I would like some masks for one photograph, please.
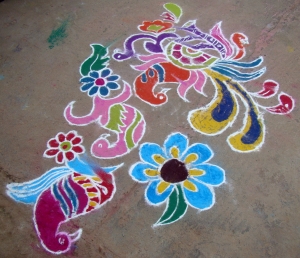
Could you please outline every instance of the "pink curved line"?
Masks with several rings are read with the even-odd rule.
[[[109,99],[105,99],[105,102],[107,102],[109,106],[110,106],[117,103],[121,103],[127,101],[132,95],[132,93],[130,85],[124,81],[123,82],[124,86],[123,91],[119,95],[114,98]]]
[[[203,94],[203,88],[206,83],[206,75],[200,70],[198,70],[194,72],[198,73],[197,74],[197,78],[198,78],[194,85],[194,89],[201,94]]]
[[[64,115],[65,119],[71,124],[74,125],[78,125],[82,126],[87,125],[99,119],[99,123],[103,126],[104,125],[108,122],[109,118],[109,110],[112,105],[117,103],[121,103],[127,100],[131,97],[132,93],[131,88],[127,83],[123,81],[124,85],[124,89],[123,89],[122,93],[114,98],[108,99],[103,99],[98,96],[94,97],[93,100],[93,106],[91,112],[87,115],[80,117],[74,116],[72,113],[73,106],[74,102],[72,102],[65,108]]]
[[[233,48],[231,44],[225,37],[222,32],[221,27],[221,22],[219,22],[210,30],[210,34],[215,38],[220,41],[224,45],[226,49],[226,53],[225,56],[228,57],[232,55],[233,53]]]
[[[289,114],[293,110],[295,106],[295,102],[293,98],[289,95],[284,93],[285,92],[281,92],[278,96],[278,100],[280,104],[279,104],[276,106],[264,108],[271,113],[276,114],[280,114],[284,115]]]
[[[101,125],[105,125],[108,123],[109,119],[109,111],[111,106],[115,104],[121,103],[127,101],[132,95],[132,91],[130,86],[124,80],[124,88],[121,94],[120,94],[114,98],[105,100],[105,102],[101,103],[102,104],[98,107],[103,110],[104,113],[103,114],[101,118],[100,123]]]
[[[183,99],[187,101],[185,96],[186,96],[187,91],[192,87],[195,82],[196,84],[196,82],[198,78],[197,73],[194,71],[190,71],[190,75],[188,79],[184,81],[177,79],[180,83],[180,84],[177,89],[178,95]],[[174,74],[173,76],[176,78]]]
[[[101,113],[101,109],[98,108],[101,107],[102,98],[101,100],[99,97],[94,97],[93,100],[93,106],[91,112],[87,115],[80,117],[74,116],[72,113],[73,106],[75,102],[74,101],[70,103],[69,104],[65,109],[64,114],[64,116],[67,122],[72,125],[78,125],[83,126],[91,123],[97,120],[99,117]]]
[[[132,66],[132,68],[134,68],[136,70],[140,71],[144,71],[151,67],[152,65],[157,63],[166,61],[166,58],[157,58],[155,59],[154,59],[146,63],[140,65]]]
[[[99,138],[92,144],[91,149],[91,151],[92,155],[98,158],[104,158],[102,159],[109,158],[115,158],[121,156],[125,154],[129,151],[124,140],[124,138],[118,139],[118,140],[115,145],[112,146],[109,142],[109,141],[104,138]]]
[[[139,55],[138,58],[139,60],[144,61],[148,61],[158,58],[165,58],[165,55],[161,53],[155,53],[157,54],[145,55]]]
[[[92,144],[91,150],[92,154],[96,157],[103,158],[113,158],[124,155],[124,154],[128,153],[129,150],[126,143],[125,139],[125,135],[126,129],[130,126],[134,119],[135,115],[135,110],[132,106],[124,105],[125,110],[124,113],[126,116],[122,121],[124,125],[120,128],[121,132],[117,132],[117,141],[111,144],[109,142],[105,137],[101,136]]]
[[[133,135],[133,139],[134,143],[136,143],[137,144],[143,136],[145,131],[145,127],[146,125],[144,120],[142,120],[138,125],[134,131]]]

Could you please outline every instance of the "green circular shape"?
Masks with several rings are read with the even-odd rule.
[[[69,141],[65,141],[60,144],[60,148],[64,151],[69,151],[71,149],[72,145]]]

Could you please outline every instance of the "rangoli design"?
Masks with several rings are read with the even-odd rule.
[[[60,231],[60,226],[65,223],[74,218],[88,213],[99,208],[113,197],[116,189],[112,172],[116,170],[119,166],[109,167],[104,168],[80,158],[79,155],[85,153],[85,148],[81,145],[82,139],[75,131],[71,131],[66,134],[62,133],[58,133],[55,138],[50,139],[47,144],[48,148],[44,153],[44,157],[51,158],[55,158],[56,162],[65,165],[60,167],[54,167],[38,178],[28,182],[22,183],[12,183],[7,186],[7,194],[13,199],[18,202],[34,205],[34,213],[33,220],[36,231],[43,247],[48,251],[55,254],[65,253],[71,249],[73,243],[79,239],[82,233],[81,229],[71,234],[67,232]]]
[[[187,210],[188,205],[200,210],[205,210],[211,208],[215,202],[215,197],[213,187],[221,185],[225,180],[225,173],[223,169],[215,165],[206,163],[212,158],[214,154],[210,148],[205,144],[197,143],[189,146],[189,141],[187,137],[180,133],[174,133],[169,135],[164,144],[163,148],[156,144],[152,143],[145,143],[140,146],[140,157],[141,161],[133,165],[130,170],[131,177],[135,180],[142,183],[149,183],[145,193],[145,198],[150,205],[158,205],[166,201],[168,202],[165,211],[155,225],[169,224],[178,220],[184,215]]]
[[[130,98],[135,96],[143,102],[154,107],[160,106],[168,102],[167,89],[157,90],[158,85],[162,86],[166,83],[175,83],[178,95],[182,100],[188,102],[187,93],[192,87],[202,97],[206,97],[203,90],[208,79],[216,90],[214,96],[208,105],[190,110],[186,120],[192,129],[204,135],[211,136],[221,134],[235,122],[240,110],[240,102],[246,107],[242,129],[228,136],[227,141],[232,150],[242,153],[257,151],[263,145],[266,130],[263,116],[265,112],[283,115],[290,113],[294,107],[294,99],[287,94],[279,91],[279,84],[273,80],[265,80],[259,92],[249,92],[243,83],[255,80],[266,72],[266,68],[261,66],[264,58],[259,57],[251,61],[240,61],[246,56],[247,36],[242,33],[233,33],[228,40],[223,34],[220,21],[207,34],[197,27],[195,19],[179,25],[183,10],[175,3],[167,3],[162,18],[152,21],[144,21],[138,28],[139,32],[128,37],[123,44],[123,50],[117,49],[113,51],[112,58],[120,62],[126,62],[132,59],[139,60],[139,64],[130,66],[139,73],[131,86],[110,68],[109,47],[96,43],[91,45],[92,53],[80,66],[80,90],[91,98],[92,106],[91,111],[83,116],[76,116],[73,112],[74,101],[70,102],[64,110],[64,118],[72,126],[87,126],[93,122],[108,131],[94,140],[90,148],[91,155],[99,159],[113,159],[124,156],[139,145],[146,130],[146,122],[142,113],[135,107],[126,103]],[[52,168],[36,179],[23,183],[12,183],[7,185],[7,193],[14,201],[34,205],[33,220],[37,234],[44,249],[53,254],[72,252],[76,241],[81,237],[82,228],[71,234],[60,229],[61,225],[76,217],[95,211],[113,198],[116,189],[113,172],[124,164],[120,164],[110,167],[102,167],[89,158],[81,136],[74,130],[67,133],[60,132],[48,141],[44,157],[53,159],[62,166]],[[214,188],[225,183],[225,172],[221,167],[208,163],[215,154],[208,145],[196,142],[190,145],[188,137],[179,132],[169,133],[163,145],[149,142],[142,143],[139,148],[140,161],[130,166],[129,173],[133,180],[147,184],[145,191],[145,198],[148,204],[154,206],[166,203],[166,208],[154,226],[159,226],[174,223],[184,216],[189,206],[201,211],[209,209],[215,204]],[[278,97],[278,106],[266,107],[256,102],[260,98],[269,98]],[[138,53],[135,46],[142,43],[144,53]],[[111,134],[115,134],[117,140],[113,142],[109,140]]]
[[[177,83],[177,94],[186,102],[186,92],[192,87],[200,94],[204,95],[203,91],[207,78],[211,80],[215,88],[215,96],[207,106],[194,109],[190,111],[187,119],[191,127],[199,133],[211,136],[220,134],[233,124],[239,112],[239,105],[238,98],[243,103],[246,109],[243,126],[239,131],[232,134],[226,139],[232,150],[240,152],[249,152],[257,150],[263,145],[265,133],[265,126],[262,113],[266,111],[275,114],[288,114],[294,109],[294,101],[292,97],[282,92],[278,96],[279,104],[273,107],[265,107],[257,103],[256,98],[269,98],[278,94],[279,84],[272,80],[267,80],[263,83],[262,90],[257,92],[250,92],[241,84],[256,79],[266,72],[266,67],[257,69],[262,64],[263,56],[249,62],[240,61],[246,54],[245,48],[248,43],[248,37],[242,33],[233,33],[229,40],[223,35],[220,22],[213,26],[209,33],[205,33],[198,28],[195,20],[190,20],[181,26],[177,25],[182,14],[181,8],[175,4],[170,3],[163,5],[167,11],[162,16],[165,21],[157,20],[152,22],[146,21],[138,28],[142,33],[132,35],[124,41],[124,50],[115,50],[113,57],[120,62],[135,57],[143,63],[132,67],[141,73],[134,81],[135,94],[143,101],[153,106],[164,105],[168,100],[165,88],[159,92],[155,91],[156,86],[165,83]],[[139,40],[144,40],[144,49],[148,54],[139,54],[135,51],[134,44]],[[249,72],[249,68],[258,70]],[[211,55],[212,51],[217,55]]]
[[[93,106],[91,112],[85,116],[79,117],[72,115],[73,101],[66,108],[64,114],[66,120],[72,125],[84,126],[94,122],[96,122],[101,126],[117,135],[117,142],[111,143],[107,140],[108,134],[101,135],[91,146],[91,152],[94,157],[106,159],[118,157],[128,153],[132,148],[136,147],[138,143],[144,135],[146,125],[143,116],[139,110],[125,103],[132,95],[132,91],[130,85],[123,81],[123,86],[122,91],[118,96],[110,97],[111,90],[117,91],[121,88],[118,82],[120,76],[112,74],[111,69],[107,68],[109,57],[107,48],[99,44],[92,44],[93,51],[92,55],[83,62],[80,68],[80,72],[82,76],[80,82],[84,84],[81,87],[81,91],[86,92],[93,100]]]

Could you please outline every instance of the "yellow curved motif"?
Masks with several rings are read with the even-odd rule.
[[[232,88],[234,90],[241,96],[247,110],[246,115],[244,119],[244,127],[239,131],[235,133],[230,135],[227,139],[228,143],[233,150],[241,152],[250,152],[256,150],[258,150],[260,146],[264,143],[265,127],[263,117],[260,113],[257,107],[250,96],[241,94],[245,92],[242,87],[242,86],[237,83],[230,83],[229,84]],[[245,143],[242,139],[246,137],[254,123],[257,124],[255,141],[252,143]],[[250,106],[249,103],[247,103],[250,102]]]
[[[235,119],[238,112],[238,107],[236,97],[226,88],[226,94],[231,98],[232,102],[232,108],[231,113],[227,116],[225,120],[221,121],[217,121],[213,116],[213,112],[216,108],[220,107],[220,104],[224,98],[224,88],[220,85],[220,81],[225,84],[230,79],[227,77],[220,74],[209,69],[204,69],[205,73],[207,73],[212,81],[216,89],[216,93],[212,101],[205,107],[193,110],[189,112],[188,120],[190,124],[195,130],[207,135],[216,135],[222,133],[227,128],[232,125]]]
[[[251,117],[247,114],[246,118],[247,122],[240,132],[235,133],[229,136],[227,139],[228,144],[230,145],[233,150],[241,152],[250,152],[256,150],[258,150],[261,145],[263,144],[264,140],[264,133],[265,129],[262,117],[259,120],[260,126],[261,124],[262,131],[258,139],[252,144],[244,144],[241,139],[249,129],[252,122]]]

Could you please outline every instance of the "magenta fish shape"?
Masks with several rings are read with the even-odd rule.
[[[119,167],[102,168],[94,164],[89,164],[75,157],[72,161],[66,162],[67,166],[53,168],[40,177],[31,181],[23,183],[14,183],[7,185],[7,194],[16,201],[28,204],[34,204],[34,209],[33,220],[36,231],[43,247],[48,251],[54,254],[58,254],[65,253],[71,250],[73,244],[81,237],[82,228],[73,233],[64,232],[60,230],[61,225],[72,219],[90,212],[99,208],[113,197],[115,190],[114,176],[110,173]]]

